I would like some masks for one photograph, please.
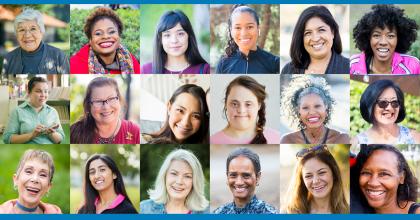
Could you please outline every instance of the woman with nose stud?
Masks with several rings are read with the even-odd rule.
[[[26,151],[20,160],[16,173],[13,176],[14,187],[18,193],[18,199],[10,200],[0,205],[0,214],[61,214],[61,209],[55,205],[42,202],[41,201],[45,194],[48,194],[52,186],[52,181],[55,169],[52,156],[46,151],[30,149]]]
[[[155,181],[154,188],[148,190],[148,192],[150,199],[142,201],[140,204],[140,213],[145,214],[201,214],[209,212],[209,202],[204,193],[205,185],[205,180],[201,164],[195,155],[190,151],[182,149],[176,149],[167,155],[160,169]]]
[[[262,200],[259,200],[255,194],[255,190],[259,183],[261,176],[261,167],[259,157],[256,153],[247,148],[237,148],[229,154],[226,163],[227,184],[233,196],[233,202],[225,204],[217,208],[214,212],[216,214],[276,214],[279,212],[271,205]]]
[[[216,69],[216,73],[239,73],[243,74],[254,73],[273,73],[271,74],[279,73],[280,63],[280,58],[264,50],[257,46],[257,42],[259,35],[259,16],[255,10],[245,5],[235,5],[232,10],[231,14],[228,21],[228,43],[225,50],[225,54],[219,61]]]
[[[382,143],[393,144],[411,144],[420,143],[420,133],[398,124],[398,123],[403,121],[406,115],[406,111],[404,103],[404,95],[399,86],[392,81],[384,79],[385,80],[378,80],[370,84],[363,93],[360,100],[360,112],[364,120],[373,125],[368,129],[358,134],[352,138],[351,145],[364,144],[378,144]]]
[[[28,100],[21,104],[11,112],[8,124],[3,135],[4,143],[19,144],[25,143],[32,144],[59,144],[64,138],[64,132],[61,126],[58,113],[55,109],[47,104],[46,103],[48,99],[49,89],[48,81],[44,78],[40,77],[32,77],[27,84]]]
[[[89,42],[85,45],[76,53],[70,58],[70,73],[75,74],[136,74],[140,73],[140,65],[136,58],[121,44],[121,40],[123,29],[123,24],[119,17],[111,8],[101,7],[94,10],[88,17],[83,30]]]

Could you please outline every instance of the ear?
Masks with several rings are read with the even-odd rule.
[[[17,184],[18,176],[15,174],[13,174],[13,181],[15,187]]]
[[[167,105],[167,114],[169,117],[169,113],[172,106],[170,102],[168,102]]]
[[[261,172],[258,172],[256,175],[256,184],[258,185],[260,180],[261,174]]]
[[[118,178],[117,177],[114,173],[113,175],[113,178],[114,180]]]

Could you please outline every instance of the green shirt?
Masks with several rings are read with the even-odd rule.
[[[56,130],[61,136],[62,140],[64,139],[64,132],[60,123],[57,111],[52,107],[48,105],[44,105],[40,111],[38,112],[26,101],[14,109],[9,118],[8,126],[7,126],[3,136],[4,143],[9,144],[11,139],[11,136],[15,134],[22,134],[29,133],[33,131],[37,125],[41,124],[47,127],[51,127],[55,123],[60,125]],[[54,144],[47,134],[41,134],[26,143],[30,144]]]

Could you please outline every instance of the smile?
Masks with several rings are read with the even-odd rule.
[[[394,118],[395,114],[390,112],[384,112],[380,115],[384,118],[390,119]]]
[[[316,123],[320,121],[320,117],[311,117],[306,120],[310,123]]]
[[[234,187],[234,191],[238,193],[242,193],[247,191],[247,188],[243,186],[239,186],[241,187]]]
[[[115,43],[111,41],[107,41],[105,42],[99,43],[99,46],[102,48],[108,48],[113,46],[114,44]]]
[[[325,43],[319,43],[311,45],[315,50],[319,50],[322,49]]]
[[[192,128],[186,128],[180,125],[177,124],[175,125],[176,127],[181,133],[186,134],[187,134],[192,131]]]
[[[388,56],[388,55],[390,51],[390,49],[386,48],[378,48],[377,51],[377,55],[382,57],[387,56]]]
[[[171,187],[174,191],[179,193],[184,191],[184,189],[182,188],[171,186]]]
[[[365,191],[368,197],[374,199],[379,197],[383,195],[386,191],[382,190],[370,190],[369,189],[365,190]]]
[[[240,39],[240,43],[245,44],[250,42],[252,40],[249,38],[245,38],[247,39]]]
[[[107,117],[111,116],[114,112],[112,111],[110,112],[103,112],[99,114],[103,117]]]
[[[35,195],[39,193],[40,191],[40,189],[33,187],[26,187],[26,189],[30,194],[34,194]]]
[[[328,185],[324,185],[320,186],[312,187],[312,188],[315,192],[319,192],[318,193],[323,191],[326,187]]]

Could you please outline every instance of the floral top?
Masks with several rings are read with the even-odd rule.
[[[236,206],[234,202],[228,203],[224,205],[221,206],[215,210],[214,209],[214,213],[219,214],[276,214],[279,212],[274,207],[267,203],[261,200],[258,200],[256,196],[254,195],[248,204],[243,207],[244,208],[236,207]]]
[[[400,130],[399,132],[400,134],[396,142],[394,143],[388,143],[391,144],[415,144],[415,141],[410,132],[410,129],[406,127],[402,126],[399,126]],[[369,144],[374,142],[374,140],[370,140],[365,131],[356,136],[359,144]]]

